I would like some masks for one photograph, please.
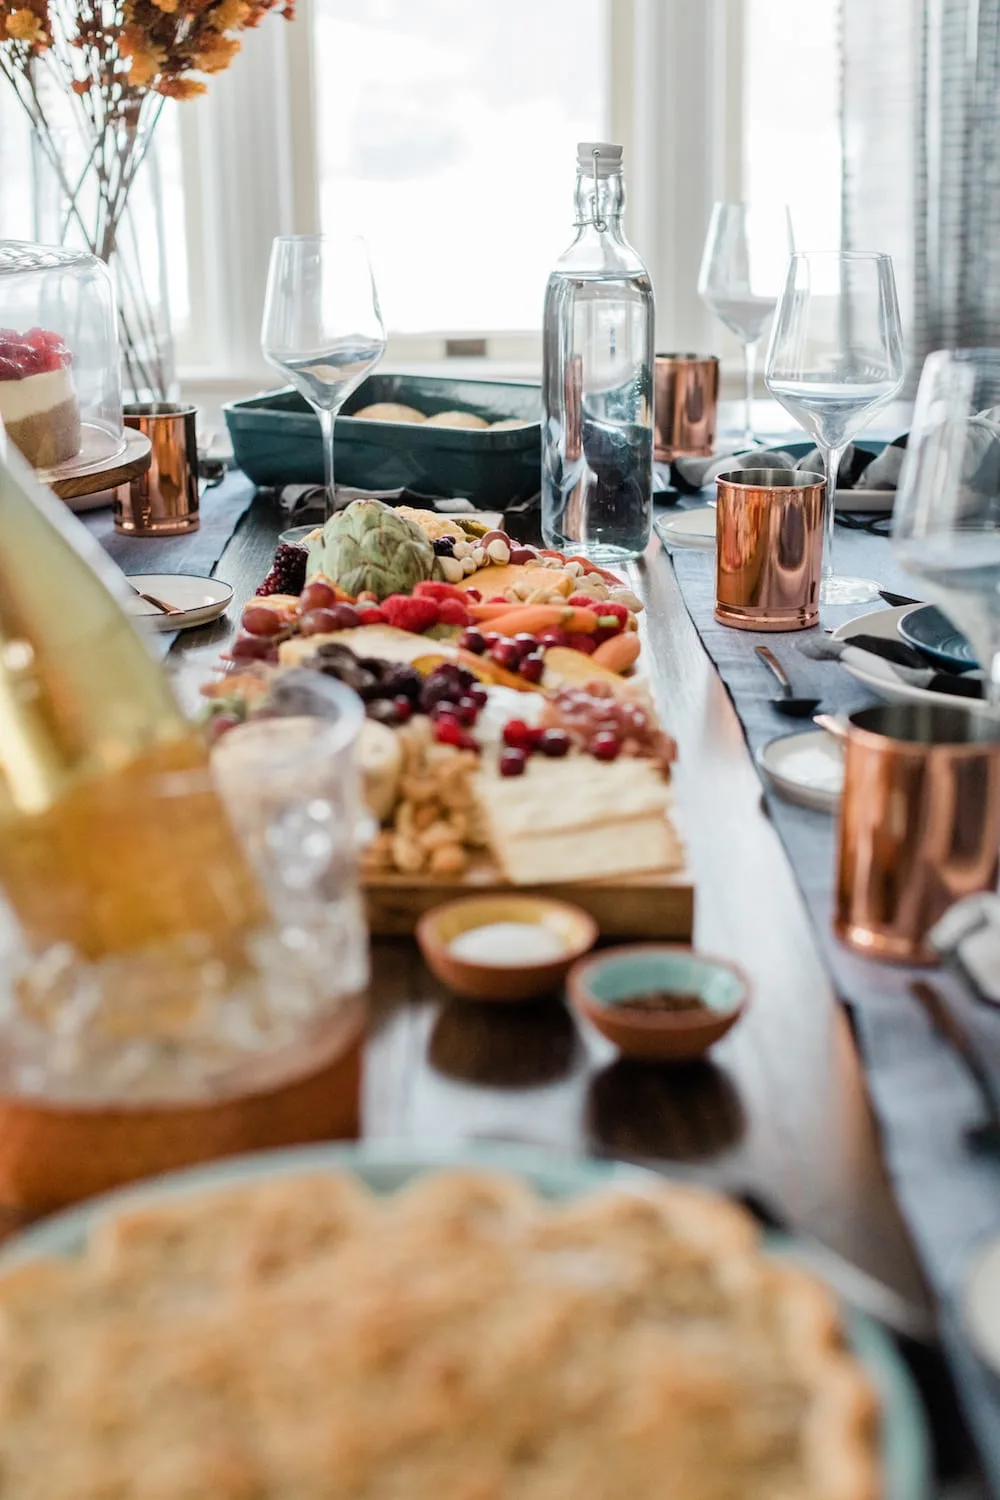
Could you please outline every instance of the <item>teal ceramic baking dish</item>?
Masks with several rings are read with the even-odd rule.
[[[540,386],[531,383],[460,380],[440,377],[375,374],[364,381],[348,400],[336,423],[336,467],[338,484],[382,490],[406,487],[425,494],[466,499],[480,508],[499,509],[537,493],[540,481]],[[279,486],[292,483],[323,483],[323,452],[318,418],[299,393],[289,388],[229,404],[224,408],[236,464],[259,486]],[[377,402],[394,402],[411,406],[428,415],[450,410],[470,411],[490,422],[520,417],[529,425],[497,431],[353,420],[350,413]]]

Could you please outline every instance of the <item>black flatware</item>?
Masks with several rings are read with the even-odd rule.
[[[978,1053],[966,1029],[937,987],[925,980],[915,980],[909,985],[910,992],[925,1010],[939,1035],[947,1042],[964,1066],[968,1075],[975,1085],[983,1105],[985,1118],[978,1124],[967,1129],[966,1137],[970,1145],[978,1151],[1000,1154],[1000,1096],[990,1073]]]
[[[769,700],[776,712],[790,718],[807,718],[813,715],[822,700],[816,697],[800,697],[793,694],[792,684],[779,660],[767,646],[758,645],[755,649],[757,655],[766,666],[781,686],[781,694]]]
[[[904,607],[924,603],[922,601],[905,596],[883,589],[879,589],[878,592],[880,597],[884,602],[892,607]]]

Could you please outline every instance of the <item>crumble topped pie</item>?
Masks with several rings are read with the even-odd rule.
[[[609,1190],[569,1202],[546,1203],[514,1179],[477,1170],[429,1173],[389,1197],[374,1197],[348,1175],[319,1174],[260,1180],[138,1207],[96,1224],[83,1257],[34,1263],[0,1279],[0,1500],[664,1500],[875,1500],[879,1492],[875,1399],[859,1364],[842,1348],[837,1308],[822,1284],[761,1254],[752,1219],[723,1200],[674,1184]]]

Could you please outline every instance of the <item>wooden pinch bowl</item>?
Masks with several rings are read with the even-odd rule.
[[[358,1134],[365,1007],[360,998],[313,1025],[294,1044],[235,1069],[219,1082],[218,1094],[166,1102],[65,1102],[27,1096],[0,1096],[0,1205],[30,1218],[145,1177],[231,1155]]]
[[[695,952],[692,948],[665,944],[637,944],[611,948],[576,964],[569,973],[568,986],[573,1008],[626,1055],[650,1060],[685,1061],[697,1058],[718,1041],[741,1018],[750,998],[750,982],[742,970],[729,962]],[[704,1004],[696,1011],[654,1012],[629,1009],[624,1002],[635,996],[654,992],[697,994]]]
[[[598,938],[597,924],[589,914],[572,904],[532,895],[498,894],[463,898],[440,905],[424,915],[417,924],[416,935],[423,957],[435,975],[453,992],[477,1000],[520,1002],[560,990],[570,966],[591,948]],[[512,965],[477,962],[459,957],[450,952],[450,942],[467,930],[499,922],[539,924],[556,933],[564,945],[564,953],[550,960]]]

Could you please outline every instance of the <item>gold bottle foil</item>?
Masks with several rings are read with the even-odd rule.
[[[825,486],[823,476],[782,470],[736,470],[717,477],[716,620],[735,628],[762,631],[794,631],[817,625],[822,562]]]
[[[845,738],[845,780],[840,812],[834,931],[846,944],[870,957],[898,962],[933,963],[938,959],[926,941],[927,932],[951,905],[967,895],[996,888],[1000,845],[1000,724],[985,717],[945,706],[908,705],[871,707],[848,716]]]
[[[659,462],[667,462],[678,456],[712,456],[715,444],[719,380],[719,361],[717,357],[685,353],[656,354],[654,362],[654,459]]]
[[[127,405],[124,416],[125,424],[142,432],[150,439],[152,450],[150,468],[146,473],[115,490],[114,517],[116,530],[132,535],[163,536],[186,533],[199,527],[198,465],[196,431],[196,407],[167,403]]]

